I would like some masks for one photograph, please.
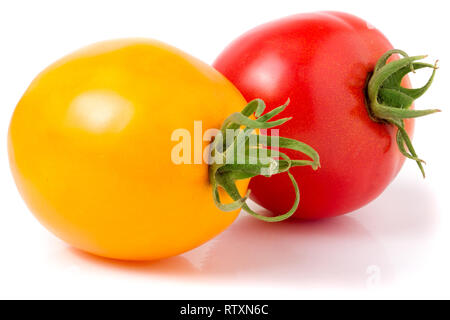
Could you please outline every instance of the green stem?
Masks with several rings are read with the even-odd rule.
[[[404,127],[404,119],[415,118],[420,117],[441,111],[437,109],[419,110],[411,109],[413,102],[427,91],[432,84],[437,68],[437,62],[433,65],[417,61],[427,57],[426,55],[410,57],[403,51],[395,49],[387,52],[378,60],[373,72],[370,76],[366,88],[366,103],[369,115],[374,121],[388,124],[396,126],[398,130],[397,137],[397,142],[399,150],[405,157],[416,161],[424,178],[426,176],[423,167],[424,161],[418,158],[409,136]],[[432,73],[428,81],[423,87],[414,89],[405,88],[401,86],[402,79],[409,73],[422,68],[429,68],[433,69]],[[389,58],[395,54],[400,54],[403,58],[388,63]]]
[[[256,218],[264,221],[273,222],[285,220],[291,216],[297,210],[300,200],[300,195],[297,182],[289,171],[291,167],[302,166],[310,166],[315,170],[321,166],[318,153],[308,145],[296,140],[282,137],[263,136],[252,133],[256,129],[263,129],[272,128],[283,124],[292,118],[285,118],[273,121],[268,121],[280,113],[289,105],[289,100],[283,105],[263,115],[265,104],[261,99],[254,99],[239,113],[232,113],[223,123],[221,130],[214,140],[211,150],[212,163],[209,168],[209,175],[215,204],[220,210],[228,212],[241,208]],[[274,217],[268,217],[255,212],[246,204],[250,191],[242,198],[236,186],[236,181],[260,175],[268,177],[286,171],[295,189],[296,198],[290,210],[282,215]],[[308,156],[311,160],[291,160],[285,153],[278,151],[278,148],[296,151]],[[219,194],[220,187],[235,201],[226,204],[222,203]],[[249,118],[254,113],[255,120]]]

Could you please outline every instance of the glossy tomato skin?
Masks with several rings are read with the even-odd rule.
[[[309,167],[299,167],[291,169],[300,186],[301,203],[294,217],[306,219],[317,219],[348,213],[361,207],[377,197],[397,175],[405,159],[398,150],[395,138],[396,130],[392,126],[374,122],[369,117],[365,107],[365,83],[380,56],[393,47],[379,31],[360,19],[348,14],[333,12],[320,12],[295,15],[262,25],[244,34],[229,45],[215,61],[214,67],[226,76],[242,93],[247,100],[261,98],[268,104],[268,111],[284,103],[289,96],[291,103],[283,115],[294,117],[280,129],[279,135],[296,139],[309,144],[320,154],[321,168],[315,172]],[[294,193],[286,175],[282,174],[267,178],[259,176],[251,179],[250,186],[252,199],[274,213],[279,214],[289,209],[294,199]],[[406,126],[408,133],[412,134],[413,122],[407,121]],[[408,87],[409,83],[406,77],[402,85]],[[299,157],[293,153],[288,153],[292,157]]]
[[[202,121],[203,129],[219,128],[225,117],[246,105],[245,100],[234,86],[213,68],[177,49],[156,41],[139,39],[129,39],[99,43],[73,53],[47,68],[34,80],[18,104],[11,121],[8,138],[10,166],[18,188],[30,209],[43,225],[63,240],[80,249],[105,257],[130,260],[153,260],[178,254],[195,247],[212,238],[232,223],[239,212],[224,213],[218,210],[213,202],[208,177],[208,164],[176,165],[171,161],[171,150],[179,141],[170,141],[173,130],[181,128],[193,131],[194,121]],[[243,194],[248,182],[244,180],[240,187]]]

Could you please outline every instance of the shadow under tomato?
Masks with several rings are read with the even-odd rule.
[[[390,283],[399,274],[415,266],[418,261],[423,259],[429,248],[429,240],[433,233],[436,220],[436,211],[432,194],[422,185],[399,183],[394,183],[378,200],[350,215],[318,221],[291,221],[280,223],[266,223],[258,221],[246,215],[242,215],[232,226],[216,238],[201,246],[180,256],[154,262],[127,262],[101,258],[73,249],[69,249],[71,255],[87,263],[120,271],[138,273],[145,276],[154,275],[170,278],[187,279],[212,283],[242,284],[243,282],[292,286],[318,287],[325,286],[363,287]]]
[[[274,224],[269,224],[255,220],[249,217],[242,217],[235,225],[213,241],[199,248],[184,255],[201,270],[203,276],[214,278],[224,278],[228,281],[245,282],[270,283],[298,286],[320,286],[324,285],[365,286],[371,275],[367,273],[374,264],[379,269],[383,270],[383,277],[391,278],[391,268],[383,247],[372,237],[364,227],[349,216],[318,221],[298,221]],[[200,262],[195,255],[203,250]]]
[[[182,256],[177,256],[165,259],[154,261],[128,261],[118,260],[97,256],[69,246],[67,249],[72,256],[83,261],[84,263],[88,263],[97,267],[99,266],[114,269],[118,271],[125,271],[129,273],[142,273],[147,274],[150,272],[155,272],[167,275],[187,274],[194,273],[198,270],[190,262],[190,261]]]
[[[380,197],[365,207],[350,215],[356,217],[368,227],[372,233],[377,235],[377,237],[386,239],[411,241],[416,242],[428,239],[434,234],[439,221],[435,197],[432,191],[427,187],[426,182],[423,183],[414,181],[410,183],[406,181],[396,180],[393,184],[388,187]]]
[[[230,228],[218,237],[203,246],[183,255],[200,270],[202,275],[211,279],[218,278],[239,282],[246,281],[273,283],[297,286],[333,286],[362,287],[389,284],[399,276],[407,276],[407,271],[416,268],[426,258],[437,222],[437,210],[433,194],[426,185],[396,180],[383,195],[369,205],[349,215],[318,221],[291,221],[273,224],[256,221],[251,217],[243,216]]]
[[[204,245],[182,255],[157,261],[143,262],[122,261],[100,257],[69,247],[68,251],[73,258],[80,259],[84,267],[88,266],[106,268],[121,272],[145,275],[157,275],[169,278],[184,278],[210,282],[242,282],[275,283],[289,285],[329,285],[364,286],[368,276],[366,272],[370,266],[377,264],[387,275],[386,257],[383,248],[368,234],[367,230],[350,217],[343,217],[311,222],[297,221],[273,224],[257,221],[248,216],[242,216],[228,230]],[[364,242],[363,255],[358,248],[355,256],[355,247],[360,248]]]

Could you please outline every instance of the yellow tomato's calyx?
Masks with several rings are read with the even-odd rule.
[[[426,176],[423,167],[424,161],[418,157],[406,130],[405,131],[404,119],[415,118],[435,113],[441,111],[437,109],[419,110],[410,109],[414,101],[424,94],[432,84],[437,68],[438,70],[437,61],[434,65],[417,61],[428,57],[424,55],[409,57],[404,51],[395,49],[387,52],[379,59],[372,74],[370,74],[366,88],[366,104],[369,115],[373,121],[394,125],[398,128],[397,135],[397,142],[399,150],[404,156],[417,162],[417,163],[424,178]],[[409,73],[422,68],[430,68],[434,70],[428,81],[423,87],[415,89],[409,89],[401,86],[402,79]],[[403,57],[387,64],[388,59],[394,54],[398,54]]]
[[[299,189],[296,181],[289,171],[290,168],[297,166],[310,166],[315,170],[320,167],[319,155],[312,147],[299,141],[283,137],[261,134],[255,134],[255,129],[269,129],[283,124],[292,118],[285,118],[273,121],[268,121],[283,111],[289,105],[289,100],[283,105],[263,115],[265,104],[261,99],[254,99],[239,113],[232,113],[224,122],[220,132],[215,139],[211,150],[212,163],[209,168],[209,175],[215,203],[218,208],[223,211],[233,211],[241,208],[253,216],[261,220],[271,222],[281,221],[290,217],[298,207],[300,199]],[[287,172],[295,190],[296,196],[293,206],[287,213],[274,217],[268,217],[255,212],[246,204],[250,191],[243,197],[239,194],[235,181],[243,179],[247,179],[259,175],[268,177],[283,172]],[[285,154],[279,151],[278,148],[287,149],[298,151],[312,159],[310,160],[292,160]],[[225,204],[221,202],[218,189],[222,187],[235,202]],[[249,118],[254,113],[255,120]]]

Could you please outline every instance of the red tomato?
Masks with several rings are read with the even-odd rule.
[[[292,102],[285,112],[294,118],[280,129],[280,135],[306,142],[317,150],[321,158],[321,169],[315,172],[309,167],[292,168],[292,173],[299,183],[302,197],[300,206],[294,215],[299,218],[314,219],[335,216],[358,209],[377,197],[397,175],[404,161],[404,156],[399,152],[396,140],[397,129],[392,125],[374,122],[369,116],[365,106],[365,88],[366,82],[378,59],[392,47],[383,34],[362,20],[349,14],[330,12],[295,15],[262,25],[248,32],[229,45],[214,63],[214,67],[234,83],[247,100],[262,98],[270,110],[281,104],[289,97]],[[250,185],[252,199],[275,214],[279,214],[289,209],[295,197],[286,174],[282,174],[267,178],[259,176],[252,179]],[[407,120],[405,127],[410,136],[413,129],[413,120]],[[403,87],[409,87],[409,80],[405,77],[402,83]]]

